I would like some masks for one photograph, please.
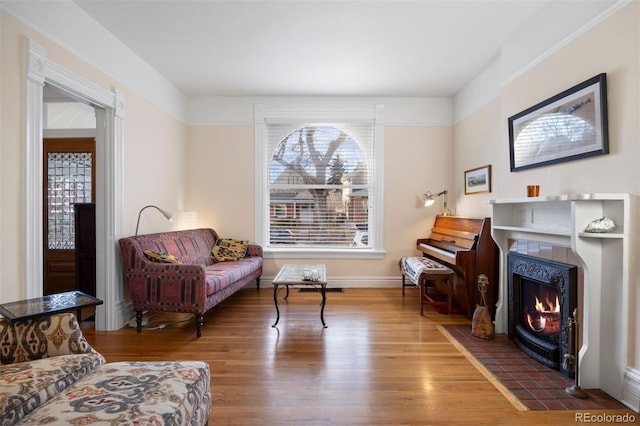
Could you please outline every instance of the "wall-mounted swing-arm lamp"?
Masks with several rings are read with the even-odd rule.
[[[138,215],[135,234],[137,236],[138,234],[139,224],[142,212],[146,209],[149,208],[153,208],[157,210],[170,222],[172,222],[173,214],[166,211],[154,205],[147,205],[140,210]]]
[[[443,197],[443,215],[453,215],[453,213],[449,210],[447,202],[447,198],[448,190],[443,190],[435,195],[429,191],[423,194],[424,206],[427,207],[433,205],[435,201],[435,198],[442,195]]]

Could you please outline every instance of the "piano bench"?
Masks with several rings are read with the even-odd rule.
[[[435,288],[435,281],[442,281],[446,283],[447,289],[447,301],[448,313],[451,314],[452,301],[456,286],[456,274],[452,269],[426,257],[404,257],[400,259],[400,264],[402,271],[402,288],[403,296],[405,293],[405,287],[410,285],[406,284],[405,277],[408,277],[413,284],[420,287],[420,314],[423,315],[425,300],[427,297],[427,291],[429,287]]]

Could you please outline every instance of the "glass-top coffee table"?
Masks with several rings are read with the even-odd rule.
[[[80,309],[102,304],[103,301],[80,291],[68,291],[25,300],[0,304],[0,315],[8,319],[12,322],[20,320],[34,318],[62,312],[76,310],[79,318]]]
[[[326,268],[324,264],[284,264],[273,281],[274,291],[273,297],[277,315],[276,322],[271,326],[274,327],[278,324],[280,316],[277,297],[279,289],[283,285],[286,289],[286,293],[284,299],[287,299],[289,294],[289,286],[309,286],[319,288],[322,296],[320,316],[323,327],[327,328],[323,316],[326,300],[326,287],[327,283],[326,274]]]

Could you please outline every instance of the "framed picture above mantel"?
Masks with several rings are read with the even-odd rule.
[[[600,155],[609,154],[606,75],[602,73],[508,118],[510,157],[510,164],[512,172]]]

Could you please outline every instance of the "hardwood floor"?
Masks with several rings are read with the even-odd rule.
[[[280,321],[276,329],[270,326],[276,318],[272,290],[264,287],[259,293],[253,288],[245,288],[206,315],[202,338],[196,338],[194,319],[184,314],[152,314],[148,329],[169,321],[186,320],[155,330],[146,330],[140,333],[129,327],[113,332],[95,332],[92,321],[83,321],[82,326],[88,341],[110,361],[141,360],[206,360],[211,367],[212,403],[209,425],[419,425],[454,424],[555,425],[576,423],[576,411],[518,411],[437,328],[438,324],[471,323],[464,315],[439,315],[427,307],[424,318],[419,315],[418,289],[407,289],[404,298],[400,289],[345,289],[344,293],[328,293],[325,317],[328,328],[323,329],[320,320],[320,293],[300,293],[292,288],[288,301],[280,300]],[[631,412],[610,409],[607,414]]]

